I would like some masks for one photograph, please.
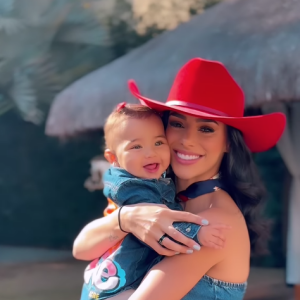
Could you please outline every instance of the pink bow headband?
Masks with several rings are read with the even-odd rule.
[[[119,112],[125,107],[126,107],[127,102],[126,104],[126,102],[121,102],[123,103],[119,103],[116,108],[116,111]]]

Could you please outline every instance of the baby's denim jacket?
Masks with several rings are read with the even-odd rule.
[[[180,203],[175,200],[176,193],[175,190],[175,186],[173,182],[170,178],[150,179],[144,179],[138,178],[132,175],[124,169],[114,167],[109,169],[104,175],[103,179],[104,181],[104,188],[103,192],[105,196],[115,202],[119,206],[142,203],[165,204],[169,209],[182,211],[183,209]],[[186,236],[194,240],[199,244],[198,235],[201,226],[193,223],[181,222],[174,222],[173,225],[176,229]]]

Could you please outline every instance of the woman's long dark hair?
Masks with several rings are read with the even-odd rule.
[[[261,205],[265,196],[265,190],[261,181],[250,151],[246,145],[242,134],[239,130],[229,126],[227,126],[227,132],[228,152],[225,153],[220,167],[221,180],[226,188],[226,190],[235,202],[241,211],[245,219],[248,229],[251,245],[252,254],[261,254],[266,253],[266,248],[269,234],[268,223],[263,218],[261,214],[262,209]],[[163,121],[166,129],[168,123],[169,111],[163,114]]]
[[[226,187],[228,192],[239,208],[244,216],[248,229],[251,245],[252,254],[253,253],[261,254],[266,252],[266,247],[269,235],[268,224],[263,218],[261,214],[262,208],[262,203],[265,196],[265,189],[263,185],[254,162],[250,151],[246,145],[242,134],[239,130],[229,126],[227,126],[228,153],[225,154],[221,163],[220,169],[221,179]]]

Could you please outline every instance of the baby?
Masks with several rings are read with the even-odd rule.
[[[179,202],[175,200],[175,187],[173,181],[163,176],[170,164],[170,150],[167,142],[161,117],[153,110],[145,106],[121,103],[117,108],[107,119],[104,130],[106,145],[105,156],[113,166],[104,174],[104,195],[109,198],[120,207],[125,205],[141,203],[149,203],[164,204],[169,208],[175,210],[184,210]],[[81,300],[94,299],[107,299],[130,289],[136,289],[150,268],[164,258],[151,248],[137,239],[134,235],[128,234],[117,248],[109,251],[99,259],[95,260],[86,268],[84,277],[85,281],[82,292]],[[193,223],[179,222],[174,222],[173,226],[180,232],[203,246],[207,246],[211,233],[208,226],[201,226]]]

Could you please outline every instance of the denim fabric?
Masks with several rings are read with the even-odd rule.
[[[212,278],[206,275],[193,287],[193,288],[187,295],[182,298],[182,300],[194,300],[198,299],[213,300],[242,300],[246,291],[247,283],[234,283],[226,282]]]
[[[182,211],[183,209],[179,202],[175,202],[175,186],[172,180],[168,178],[152,179],[142,179],[135,177],[124,169],[118,168],[111,168],[103,175],[104,187],[103,192],[105,196],[115,202],[119,206],[142,203],[150,203],[165,204],[169,209]],[[201,226],[193,223],[179,222],[174,222],[173,225],[178,231],[197,242],[199,245],[198,234]]]
[[[123,169],[119,168],[111,168],[106,171],[103,177],[104,184],[104,188],[103,192],[105,196],[109,198],[119,206],[141,203],[153,203],[170,205],[176,209],[181,205],[174,202],[175,194],[175,187],[171,179],[166,178],[154,179],[141,179],[134,176]]]
[[[106,299],[131,288],[137,288],[149,269],[164,257],[159,255],[151,248],[137,239],[132,234],[128,234],[124,239],[119,247],[90,264],[85,271],[85,282],[82,291],[81,300],[93,299]],[[182,210],[181,205],[175,201],[175,186],[171,179],[163,178],[157,179],[140,179],[135,177],[126,171],[120,168],[110,168],[104,175],[104,195],[112,200],[119,206],[141,203],[151,203],[164,204],[169,208],[175,210]],[[174,227],[186,236],[193,239],[199,244],[197,235],[201,226],[194,223],[174,222]]]
[[[154,261],[159,262],[163,257],[158,255],[154,250],[145,245],[131,234],[129,234],[124,239],[121,244],[116,250],[110,251],[98,260],[92,263],[86,268],[84,276],[84,283],[81,296],[81,300],[94,299],[106,299],[116,295],[128,289],[134,288],[138,287],[148,270],[150,265],[152,266]],[[161,258],[158,261],[157,258]]]

